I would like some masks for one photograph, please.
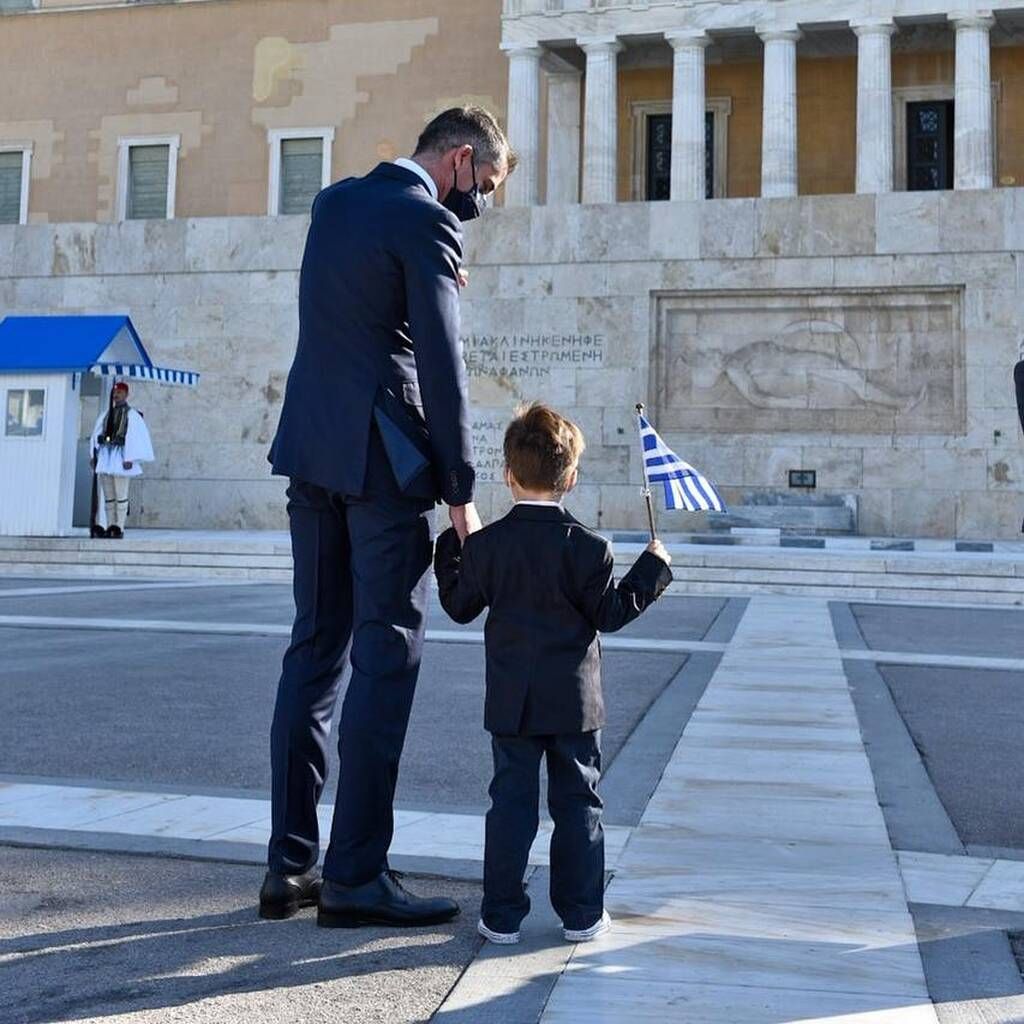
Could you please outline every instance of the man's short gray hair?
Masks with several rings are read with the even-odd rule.
[[[496,167],[506,164],[508,174],[515,168],[518,159],[509,144],[507,137],[492,114],[480,107],[469,106],[451,108],[442,112],[427,124],[418,140],[415,155],[428,154],[442,154],[467,144],[473,147],[475,159],[480,163],[489,163]]]

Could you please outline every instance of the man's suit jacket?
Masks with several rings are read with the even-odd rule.
[[[277,433],[269,456],[275,473],[299,479],[337,493],[359,496],[363,490],[370,433],[376,421],[400,486],[411,495],[462,504],[471,500],[474,486],[465,373],[459,337],[459,269],[462,258],[462,233],[458,219],[432,198],[424,182],[412,171],[384,162],[365,177],[343,180],[323,190],[314,201],[299,284],[299,337]]]
[[[1015,383],[1017,404],[1022,430],[1024,430],[1024,360],[1020,360],[1016,365],[1014,371],[1014,377]]]
[[[439,537],[434,561],[443,608],[457,622],[469,622],[488,607],[485,630],[486,662],[485,728],[497,735],[551,735],[600,729],[605,720],[600,671],[601,650],[597,632],[614,632],[634,619],[663,592],[673,577],[666,563],[645,551],[618,585],[613,580],[613,554],[608,541],[583,526],[560,507],[517,504],[508,515],[468,537],[461,549],[453,529]]]

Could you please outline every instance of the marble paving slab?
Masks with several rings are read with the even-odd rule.
[[[896,856],[889,844],[826,601],[767,596],[753,598],[621,857],[606,898],[616,923],[606,936],[576,948],[568,968],[556,984],[542,1019],[549,1024],[604,1021],[777,1022],[821,1020],[879,1024],[936,1024]]]
[[[802,988],[782,989],[670,982],[643,982],[621,977],[612,985],[596,984],[593,977],[569,973],[559,979],[542,1019],[547,1024],[670,1024],[781,1024],[800,1021],[804,1024],[936,1024],[935,1010],[930,1001],[893,996],[822,991]]]
[[[0,783],[0,827],[61,831],[76,831],[188,840],[232,842],[266,846],[270,833],[270,804],[265,800],[158,792],[141,792],[107,788],[39,784]],[[401,856],[482,862],[484,849],[484,816],[398,809],[395,813],[395,830],[391,853]],[[613,869],[633,830],[624,826],[605,826],[606,860],[609,870]],[[538,867],[548,865],[552,823],[544,819],[530,854],[530,863]],[[333,807],[326,804],[318,808],[322,846],[329,835]]]
[[[140,812],[160,806],[164,815],[171,813],[166,808],[183,798],[174,794],[135,792],[82,787],[47,786],[33,787],[30,798],[21,800],[14,798],[0,806],[0,826],[60,829],[84,829],[94,822],[124,814]]]
[[[743,837],[751,839],[788,840],[797,842],[876,846],[888,850],[890,843],[884,820],[878,807],[864,808],[863,802],[844,802],[841,810],[836,810],[837,801],[806,799],[784,803],[777,798],[722,797],[713,804],[685,792],[678,797],[656,796],[648,806],[645,822],[652,827],[661,826],[676,829],[683,837]],[[681,817],[686,825],[677,825]]]
[[[966,905],[995,863],[994,859],[918,852],[899,851],[898,861],[908,902],[960,907]],[[1020,873],[1024,877],[1024,863],[1020,863]]]
[[[1017,911],[1024,911],[1024,862],[998,859],[990,868],[966,902],[967,907],[993,908]]]
[[[1024,861],[906,851],[899,851],[898,859],[907,898],[911,902],[947,906],[992,909],[1019,913],[1024,912]]]

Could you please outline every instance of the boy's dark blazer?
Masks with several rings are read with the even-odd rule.
[[[442,606],[454,620],[465,624],[489,607],[486,625],[486,680],[485,729],[497,735],[550,735],[595,730],[605,722],[601,684],[599,632],[614,632],[634,619],[663,592],[673,578],[666,563],[645,551],[616,587],[613,576],[614,566],[611,545],[559,507],[518,504],[503,518],[468,537],[461,549],[454,530],[447,530],[437,541],[435,564]]]

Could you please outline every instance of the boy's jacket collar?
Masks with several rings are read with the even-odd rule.
[[[561,506],[547,506],[524,504],[516,504],[506,516],[511,518],[551,522],[556,523],[575,522],[574,517]]]

